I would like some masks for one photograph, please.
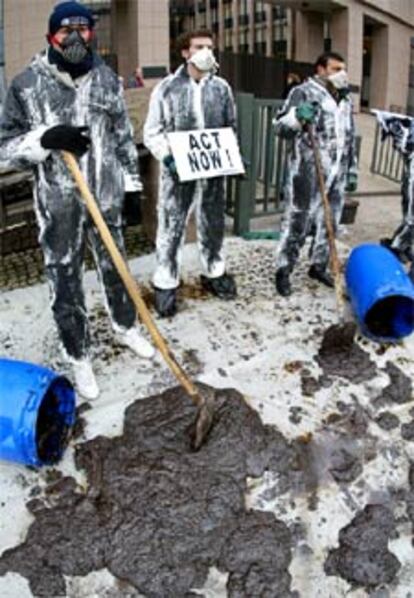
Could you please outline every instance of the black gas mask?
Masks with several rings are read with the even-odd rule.
[[[89,47],[87,43],[82,37],[78,30],[74,30],[60,43],[61,52],[64,58],[68,63],[75,64],[79,64],[85,59],[89,52]]]

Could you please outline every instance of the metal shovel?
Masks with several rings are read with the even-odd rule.
[[[130,297],[134,304],[141,319],[147,328],[156,346],[174,375],[198,409],[192,436],[192,448],[198,450],[206,438],[213,423],[214,413],[214,401],[212,396],[203,397],[178,363],[172,353],[163,337],[160,333],[141,295],[138,285],[130,272],[124,259],[116,245],[108,228],[101,214],[96,201],[91,192],[79,167],[76,159],[70,152],[62,151],[63,157],[75,181],[92,219],[99,232],[103,242],[121,278]]]
[[[325,331],[321,350],[322,352],[341,351],[349,351],[353,345],[356,328],[355,322],[351,321],[346,321],[345,313],[346,309],[345,300],[345,295],[341,272],[341,268],[336,245],[332,211],[326,191],[322,169],[319,148],[314,132],[313,127],[309,126],[307,130],[313,151],[319,187],[323,206],[329,249],[331,270],[334,278],[334,284],[339,324],[333,325]]]

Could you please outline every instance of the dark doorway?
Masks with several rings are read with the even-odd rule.
[[[389,30],[387,25],[364,15],[363,46],[362,81],[361,90],[361,109],[379,108],[385,106],[386,98],[387,78],[389,55]]]
[[[369,108],[371,75],[372,57],[372,38],[374,25],[368,22],[364,19],[363,48],[363,61],[361,93],[361,108]]]

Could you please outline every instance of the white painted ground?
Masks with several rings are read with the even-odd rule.
[[[260,414],[265,423],[274,424],[289,439],[311,432],[316,443],[320,443],[323,469],[323,450],[330,432],[321,421],[336,409],[336,400],[352,405],[355,396],[372,415],[368,430],[377,438],[376,457],[366,459],[362,476],[342,490],[328,474],[318,492],[319,502],[315,511],[308,510],[306,496],[296,496],[293,507],[288,495],[271,500],[266,492],[278,483],[269,473],[261,479],[250,479],[246,501],[250,507],[272,511],[289,525],[299,522],[304,528],[304,537],[297,541],[290,570],[293,580],[292,586],[305,598],[364,597],[370,595],[362,590],[352,590],[348,583],[336,577],[326,577],[322,567],[329,548],[337,546],[338,532],[368,503],[383,500],[390,488],[407,487],[408,459],[414,460],[414,443],[402,441],[399,429],[384,433],[373,420],[377,414],[368,401],[390,382],[385,372],[367,384],[357,385],[338,382],[328,389],[322,389],[312,398],[301,397],[300,372],[285,365],[300,360],[316,376],[320,370],[313,358],[320,344],[322,331],[336,320],[334,292],[311,281],[306,275],[307,262],[297,268],[293,277],[294,295],[287,300],[276,296],[273,285],[275,243],[271,241],[247,241],[231,238],[226,243],[230,270],[235,273],[239,288],[239,301],[227,303],[214,299],[186,299],[176,317],[172,321],[156,320],[181,363],[186,350],[195,351],[201,366],[189,367],[196,379],[216,387],[236,387]],[[163,390],[176,383],[159,357],[154,364],[142,362],[126,351],[115,357],[111,356],[112,333],[106,318],[96,333],[93,354],[98,381],[102,390],[101,396],[84,416],[87,421],[86,438],[99,434],[116,435],[121,432],[124,410],[131,402]],[[47,285],[38,286],[2,293],[0,297],[0,348],[5,356],[40,363],[61,369],[57,340],[48,304]],[[24,540],[31,518],[25,507],[32,486],[46,484],[46,468],[36,472],[17,465],[0,462],[0,553]],[[399,538],[390,542],[390,547],[402,564],[395,587],[388,588],[391,598],[406,598],[414,586],[414,555],[409,524],[398,525]],[[67,597],[118,596],[114,579],[106,570],[85,577],[67,579]],[[401,344],[390,348],[381,357],[374,352],[379,346],[364,339],[363,345],[380,367],[391,360],[414,379],[414,339],[413,335]],[[14,573],[0,578],[0,598],[29,598],[31,594],[26,580]],[[211,598],[225,597],[226,575],[213,568],[204,589],[197,590],[200,595]],[[92,312],[102,305],[102,296],[94,273],[88,272],[85,278],[89,306]],[[131,261],[132,271],[138,280],[147,284],[154,265],[153,255]],[[184,276],[188,281],[199,273],[195,247],[189,244],[184,251]],[[80,484],[84,483],[81,472],[74,472],[73,447],[69,447],[58,469],[77,478]],[[411,420],[408,412],[414,405],[414,400],[408,404],[386,407],[404,423]],[[303,408],[300,424],[291,423],[289,409],[294,406]],[[132,588],[127,596],[139,596]]]

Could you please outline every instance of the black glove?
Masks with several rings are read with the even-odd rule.
[[[55,150],[65,150],[71,152],[79,157],[83,155],[89,148],[91,141],[89,137],[84,133],[89,130],[87,126],[77,127],[65,125],[57,125],[47,130],[41,137],[40,142],[43,148]]]

